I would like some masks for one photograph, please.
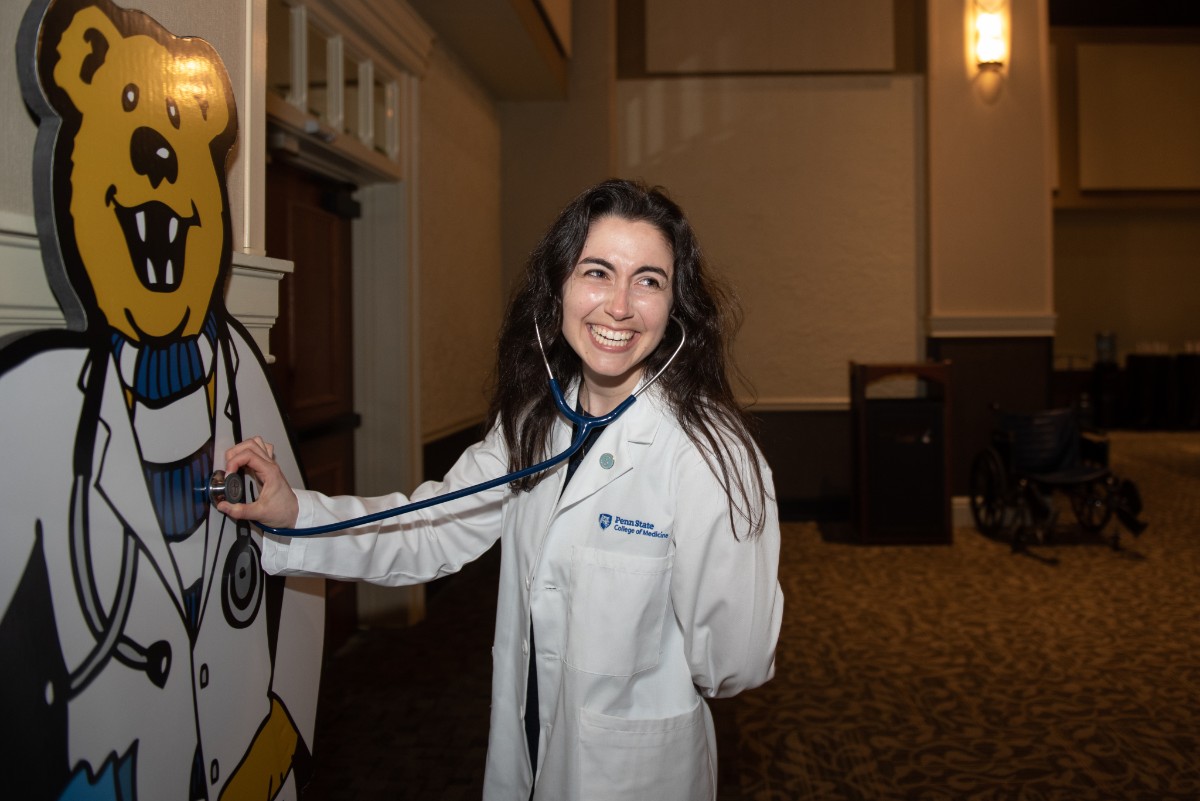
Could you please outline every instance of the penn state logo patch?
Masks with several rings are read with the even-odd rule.
[[[612,515],[608,514],[599,514],[599,524],[601,529],[604,530],[608,529],[612,522]]]

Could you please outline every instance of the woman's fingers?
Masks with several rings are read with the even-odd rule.
[[[257,436],[234,445],[226,453],[226,473],[244,469],[253,475],[259,486],[257,498],[251,503],[234,504],[224,501],[218,504],[217,509],[233,519],[254,521],[273,528],[294,526],[298,512],[298,504],[295,496],[278,464],[274,460],[274,447]]]
[[[254,437],[253,439],[242,441],[226,451],[226,471],[231,472],[244,466],[254,455],[267,462],[273,461],[274,449],[272,445],[263,441],[261,437]]]

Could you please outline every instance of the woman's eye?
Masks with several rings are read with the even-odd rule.
[[[658,277],[646,276],[640,279],[639,283],[644,287],[652,289],[661,289],[663,285],[662,282]]]

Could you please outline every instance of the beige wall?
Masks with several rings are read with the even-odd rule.
[[[920,80],[913,76],[776,76],[621,81],[618,98],[621,173],[666,185],[688,213],[715,268],[730,280],[741,299],[746,318],[735,354],[766,408],[801,409],[848,402],[847,361],[912,361],[920,356],[920,129],[921,121]]]
[[[8,0],[0,4],[0,48],[6,57],[0,62],[0,107],[10,111],[0,115],[0,141],[5,141],[5,158],[0,159],[0,213],[28,217],[34,214],[31,190],[33,150],[36,126],[23,104],[14,56],[17,32],[27,5],[23,0]],[[203,4],[174,2],[170,0],[145,0],[136,4],[124,4],[146,12],[174,34],[196,36],[206,39],[220,54],[229,73],[237,100],[240,124],[245,127],[249,106],[246,95],[245,42],[248,9],[253,0],[216,0]],[[246,157],[245,134],[241,138],[227,177],[234,231],[234,246],[239,249],[248,238],[261,238],[261,232],[248,235],[243,218],[245,188],[249,182],[261,184],[262,175],[248,179],[249,163]]]
[[[617,123],[620,173],[666,186],[690,215],[714,268],[731,282],[741,301],[745,319],[735,352],[752,385],[761,409],[800,410],[844,407],[848,402],[848,361],[911,361],[921,356],[923,257],[923,85],[919,76],[894,72],[896,36],[892,2],[857,0],[847,4],[759,2],[744,8],[713,1],[646,0],[644,77],[618,82]]]
[[[1200,343],[1200,233],[1200,210],[1087,209],[1058,211],[1055,215],[1055,290],[1059,314],[1059,329],[1056,344],[1056,362],[1059,367],[1089,368],[1095,355],[1095,333],[1103,331],[1115,332],[1120,360],[1143,343],[1164,343],[1174,352],[1182,351],[1187,343]]]
[[[743,73],[891,71],[893,64],[893,0],[807,0],[752,0],[734,3],[727,0],[645,0],[646,70],[656,73]]]
[[[1200,248],[1200,209],[1195,192],[1200,174],[1200,107],[1197,102],[1200,35],[1188,29],[1127,29],[1057,28],[1052,31],[1057,53],[1059,178],[1054,219],[1055,296],[1058,315],[1058,335],[1055,342],[1056,367],[1085,369],[1093,359],[1096,332],[1115,332],[1120,356],[1151,343],[1175,353],[1200,340],[1200,271],[1196,270]]]
[[[928,4],[928,93],[930,324],[934,334],[950,335],[1000,333],[1052,335],[1054,306],[1051,222],[1047,18],[1046,0],[1011,0],[1011,58],[1000,81],[968,69],[965,47],[964,3],[946,0]]]
[[[1079,134],[1079,177],[1081,189],[1200,189],[1200,62],[1200,45],[1129,43],[1080,43],[1077,49]]]
[[[500,104],[503,136],[503,196],[502,217],[506,297],[530,252],[560,209],[585,187],[609,177],[615,168],[613,117],[615,82],[615,12],[613,0],[593,0],[576,4],[573,15],[573,54],[568,70],[569,91],[567,101],[539,102],[505,102]]]
[[[0,216],[6,213],[29,217],[33,216],[32,181],[32,163],[36,126],[24,105],[16,70],[15,53],[18,29],[25,10],[24,2],[0,2],[0,51],[5,56],[0,63],[0,105],[5,111],[0,117],[0,138],[5,144],[4,158],[0,159]]]
[[[420,317],[419,373],[422,440],[428,441],[481,421],[486,411],[485,387],[494,358],[494,345],[501,314],[501,283],[500,122],[493,100],[439,43],[421,81],[418,171],[418,230],[419,268],[417,306]]]

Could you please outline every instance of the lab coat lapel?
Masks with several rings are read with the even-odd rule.
[[[219,335],[215,347],[215,374],[214,407],[217,411],[214,428],[214,464],[223,463],[225,451],[239,440],[240,429],[236,396],[231,390],[236,378],[239,361],[236,347],[230,339]],[[211,578],[221,575],[224,565],[218,564],[222,551],[223,538],[234,536],[234,523],[210,506],[206,523],[204,564],[206,573],[200,607],[202,616],[206,613],[210,593],[221,584]]]
[[[653,442],[663,414],[658,396],[652,389],[645,393],[620,417],[601,433],[565,490],[559,505],[560,510],[579,502],[601,490],[636,467],[645,457],[647,447]]]
[[[104,376],[85,375],[80,384],[103,380],[102,397],[94,447],[95,489],[110,507],[113,513],[139,543],[163,581],[179,612],[183,616],[183,604],[174,566],[153,505],[141,465],[140,450],[132,427],[121,381],[111,357],[105,357],[103,364],[91,364],[89,369],[94,371],[105,370]]]

